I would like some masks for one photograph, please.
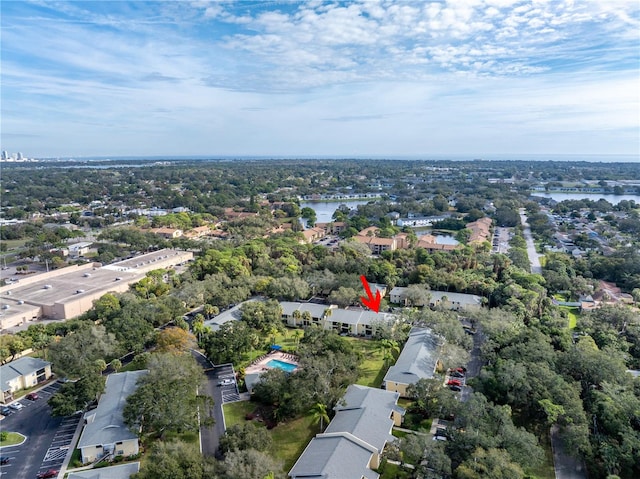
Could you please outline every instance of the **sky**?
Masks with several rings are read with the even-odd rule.
[[[622,154],[640,156],[640,2],[636,0],[496,0],[407,1],[373,0],[335,1],[89,1],[5,0],[1,1],[1,98],[0,149],[30,157],[134,156],[374,156],[467,155],[473,158],[496,154]]]

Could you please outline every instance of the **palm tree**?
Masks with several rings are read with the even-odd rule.
[[[303,313],[302,311],[302,316],[303,322],[305,321],[309,323],[311,322],[312,318],[311,313],[308,311],[304,311]]]
[[[212,316],[215,316],[219,314],[219,308],[216,306],[209,304],[205,304],[203,307],[203,311],[206,316],[207,319],[211,319]]]
[[[308,411],[313,417],[313,423],[320,422],[320,431],[324,430],[323,429],[324,422],[329,422],[329,417],[327,412],[327,408],[325,404],[318,402]]]
[[[297,309],[293,311],[292,315],[294,319],[294,322],[295,326],[299,326],[300,325],[299,323],[302,316],[302,313],[298,310]]]
[[[302,336],[302,331],[298,329],[296,329],[293,334],[295,339],[296,345],[296,350],[297,350],[299,345],[299,341]]]

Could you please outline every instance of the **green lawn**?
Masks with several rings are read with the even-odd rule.
[[[256,407],[256,403],[249,401],[240,401],[236,402],[223,404],[223,411],[225,419],[226,428],[236,424],[244,423],[246,414],[252,412]]]
[[[273,441],[273,448],[269,451],[270,455],[283,463],[283,470],[288,472],[309,442],[320,431],[318,424],[313,424],[313,420],[311,416],[303,416],[296,419],[281,423],[270,431]],[[251,412],[256,408],[256,404],[249,401],[241,401],[223,405],[226,426],[229,427],[235,424],[241,424],[246,421],[245,417],[247,413]]]
[[[378,472],[381,472],[380,479],[407,479],[411,477],[411,472],[395,464],[386,463],[382,468],[382,471],[378,470]]]
[[[377,388],[381,386],[383,378],[389,366],[384,364],[384,353],[379,342],[370,339],[348,338],[362,357],[362,362],[359,368],[358,380],[356,384]],[[396,351],[393,358],[398,356]]]
[[[0,447],[9,446],[21,443],[25,438],[26,437],[21,434],[16,432],[8,432],[6,441],[0,441]]]
[[[320,431],[318,424],[313,424],[311,416],[304,416],[282,423],[270,431],[274,445],[269,454],[283,463],[283,470],[288,471],[293,465],[309,442]],[[347,339],[352,343],[363,359],[360,367],[357,384],[379,388],[388,367],[384,363],[384,354],[379,342],[372,340],[348,337]],[[254,411],[257,405],[249,401],[241,401],[223,405],[226,427],[244,423],[246,414]],[[295,351],[296,347],[295,330],[287,329],[286,335],[276,335],[275,342],[288,351]],[[243,358],[243,366],[247,365],[258,356],[264,354],[263,349]],[[397,350],[393,357],[397,357]]]
[[[578,308],[567,308],[569,323],[569,329],[574,329],[577,325],[578,317],[580,313]]]

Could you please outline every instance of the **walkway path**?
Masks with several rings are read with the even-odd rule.
[[[551,429],[551,442],[554,460],[555,475],[556,479],[587,479],[586,467],[583,461],[577,459],[567,454],[564,448],[562,441],[559,436],[558,426],[553,426]]]
[[[536,274],[542,274],[542,268],[540,262],[538,253],[536,251],[532,235],[527,219],[524,208],[520,208],[519,212],[520,214],[521,222],[524,228],[524,235],[527,245],[527,251],[531,266],[531,273]]]

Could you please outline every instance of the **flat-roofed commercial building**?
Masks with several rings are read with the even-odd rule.
[[[40,274],[25,277],[0,288],[0,331],[25,324],[29,321],[43,318],[57,320],[65,320],[81,315],[93,306],[93,302],[109,292],[126,292],[130,285],[142,279],[147,272],[157,269],[165,269],[193,260],[193,253],[179,250],[164,249],[105,266],[98,263],[89,263],[82,265],[76,265]]]

